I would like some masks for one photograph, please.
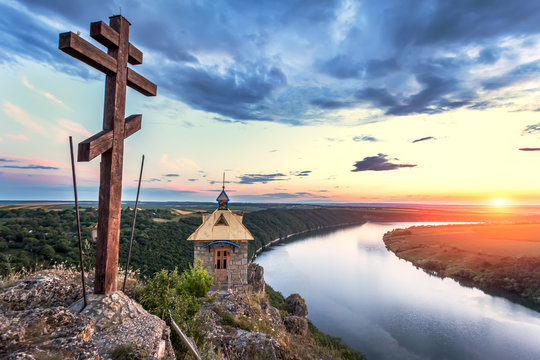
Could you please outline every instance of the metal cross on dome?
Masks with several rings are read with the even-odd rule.
[[[61,33],[59,37],[59,49],[106,74],[105,96],[103,122],[103,131],[102,131],[78,144],[78,161],[89,161],[101,154],[98,220],[98,239],[96,251],[96,260],[94,293],[99,294],[107,294],[117,290],[117,282],[121,200],[124,139],[141,129],[142,114],[132,115],[124,120],[126,85],[146,96],[156,96],[157,86],[128,67],[127,64],[135,65],[142,64],[143,53],[129,42],[129,22],[120,15],[110,17],[110,26],[101,21],[91,23],[90,36],[108,49],[107,54],[72,32]]]

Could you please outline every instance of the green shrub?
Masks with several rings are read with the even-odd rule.
[[[197,263],[196,266],[191,266],[182,274],[179,286],[180,290],[192,296],[201,297],[205,296],[212,285],[214,280],[212,276],[208,274],[207,270],[203,267],[201,259],[197,259]]]
[[[194,321],[194,316],[201,308],[201,297],[205,296],[213,281],[213,277],[208,274],[205,268],[202,267],[199,261],[195,267],[191,267],[179,276],[177,269],[171,271],[163,270],[157,273],[140,292],[140,302],[146,310],[166,321],[170,325],[169,310],[174,320],[184,333],[196,340],[198,346],[204,346],[203,339],[200,333],[200,325]],[[178,356],[187,352],[182,342],[174,331],[171,337],[172,345]]]
[[[267,282],[265,285],[265,289],[266,295],[271,306],[276,307],[274,308],[280,309],[284,303],[285,299],[281,292],[274,290]]]

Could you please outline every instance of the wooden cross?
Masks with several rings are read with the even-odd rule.
[[[91,23],[90,36],[109,49],[107,54],[70,31],[59,35],[59,49],[106,74],[105,99],[102,131],[80,143],[78,149],[78,161],[89,161],[101,154],[98,220],[98,237],[96,253],[95,278],[94,293],[99,294],[107,294],[117,290],[117,282],[120,222],[123,157],[124,139],[141,129],[142,114],[132,115],[124,120],[126,85],[147,96],[156,96],[157,86],[126,66],[128,62],[133,65],[142,64],[143,53],[129,42],[129,22],[120,15],[110,17],[110,27],[102,21]]]

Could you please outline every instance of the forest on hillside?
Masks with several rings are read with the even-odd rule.
[[[47,208],[14,207],[0,210],[0,277],[24,269],[36,269],[62,263],[69,265],[78,265],[78,244],[75,211],[71,208],[55,209]],[[144,276],[151,276],[162,269],[170,270],[177,268],[181,271],[187,268],[193,261],[193,244],[185,240],[201,223],[201,213],[181,215],[170,209],[142,209],[138,211],[130,267],[139,271]],[[249,212],[244,215],[244,223],[256,239],[249,244],[250,256],[258,248],[272,240],[289,234],[318,228],[348,223],[358,224],[364,222],[364,212],[360,209],[320,207],[308,209],[269,209]],[[87,268],[92,268],[95,256],[95,245],[90,239],[90,228],[97,223],[97,209],[93,207],[81,208],[80,213],[85,263]],[[125,266],[134,211],[129,207],[122,210],[119,261],[121,266]]]

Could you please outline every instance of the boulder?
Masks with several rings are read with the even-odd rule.
[[[308,315],[308,311],[307,306],[304,299],[298,294],[292,294],[286,298],[284,303],[282,309],[286,311],[291,315],[305,317]]]
[[[307,318],[293,315],[294,316],[286,316],[283,320],[285,326],[288,332],[299,335],[306,336],[308,335],[308,322]]]
[[[265,293],[264,268],[256,263],[250,263],[248,266],[248,270],[247,274],[248,278],[248,284],[252,286],[252,291],[256,293]]]
[[[169,337],[169,327],[159,318],[146,312],[141,306],[122,292],[117,292],[106,295],[88,295],[88,305],[81,311],[83,303],[81,296],[81,289],[77,275],[71,276],[66,272],[57,271],[22,280],[13,286],[0,290],[0,359],[15,359],[55,358],[70,359],[106,359],[117,356],[121,353],[125,358],[135,359],[152,358],[158,359],[175,358]]]

